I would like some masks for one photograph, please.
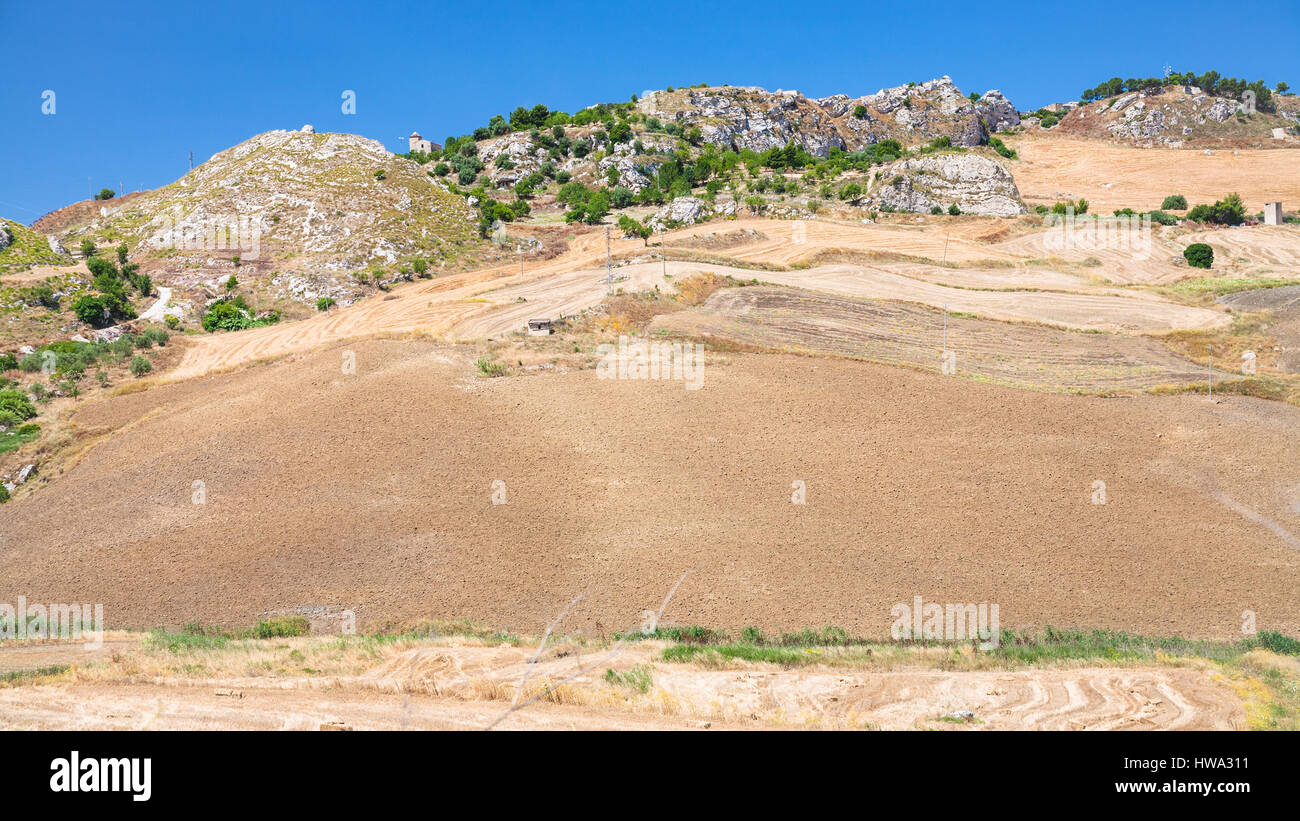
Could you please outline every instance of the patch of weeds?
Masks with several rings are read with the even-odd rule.
[[[70,669],[70,665],[55,665],[47,667],[10,671],[0,674],[0,685],[14,686],[48,676],[58,675]]]
[[[645,665],[639,665],[627,671],[621,673],[611,669],[607,669],[604,675],[604,680],[614,686],[626,688],[640,694],[644,694],[648,692],[652,684],[652,669]]]
[[[475,363],[476,368],[481,375],[489,378],[505,376],[507,372],[507,366],[503,363],[496,362],[486,355],[478,359]]]
[[[253,631],[253,637],[261,639],[307,635],[310,628],[308,620],[301,616],[282,616],[259,621]]]

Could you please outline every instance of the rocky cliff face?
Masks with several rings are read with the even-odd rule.
[[[795,91],[726,86],[650,92],[638,102],[638,111],[665,122],[674,122],[686,129],[698,127],[705,142],[722,147],[760,152],[793,142],[816,156],[826,156],[833,147],[852,152],[885,139],[895,139],[907,146],[927,142],[939,137],[949,137],[954,145],[971,146],[984,142],[991,133],[1020,123],[1015,107],[998,91],[990,91],[977,101],[969,100],[947,76],[924,83],[881,90],[858,98],[842,94],[813,100]]]
[[[906,145],[927,142],[939,137],[949,137],[954,145],[971,147],[985,141],[990,134],[1019,124],[1019,116],[1014,106],[998,90],[991,90],[975,101],[962,94],[948,76],[919,84],[883,89],[874,94],[856,98],[840,95],[824,98],[818,101],[824,108],[843,120],[847,128],[862,139],[863,144],[878,142],[883,139],[895,139]],[[859,105],[866,107],[865,116],[859,117],[854,113]]]
[[[906,212],[928,212],[935,207],[946,210],[955,203],[963,213],[992,216],[1015,216],[1027,213],[1012,175],[996,160],[975,154],[938,154],[930,156],[903,160],[883,169],[876,174],[868,195],[878,201],[881,207]]]

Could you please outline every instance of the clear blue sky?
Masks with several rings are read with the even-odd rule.
[[[132,190],[167,184],[186,172],[191,149],[197,163],[260,132],[312,123],[318,131],[346,131],[380,139],[392,150],[405,150],[404,136],[415,130],[437,141],[484,124],[491,115],[540,102],[569,112],[599,101],[624,100],[645,89],[702,82],[795,89],[816,97],[841,92],[855,95],[948,73],[965,92],[999,88],[1021,109],[1071,98],[1108,77],[1157,76],[1167,61],[1177,70],[1207,70],[1300,87],[1300,5],[1294,1],[1211,3],[1184,0],[1161,9],[1127,2],[831,3],[767,2],[509,2],[409,3],[260,0],[256,3],[112,2],[41,2],[0,0],[0,215],[25,223],[104,187]],[[341,94],[356,91],[356,115],[341,114]],[[42,92],[55,91],[55,115],[42,115]]]

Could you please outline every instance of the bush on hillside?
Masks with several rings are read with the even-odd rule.
[[[27,397],[22,391],[13,389],[0,390],[0,413],[20,421],[25,421],[37,415],[37,411]]]
[[[1195,243],[1187,247],[1184,252],[1184,257],[1190,266],[1200,268],[1208,269],[1212,267],[1213,259],[1214,256],[1212,247],[1204,243]]]
[[[1187,212],[1187,219],[1197,222],[1201,222],[1233,226],[1242,224],[1245,218],[1245,207],[1240,195],[1236,193],[1231,193],[1222,200],[1216,201],[1213,205],[1199,204]]]

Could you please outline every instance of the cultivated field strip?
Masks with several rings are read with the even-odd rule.
[[[654,327],[694,336],[710,336],[790,352],[845,356],[939,371],[944,344],[944,312],[912,303],[889,300],[862,300],[784,288],[750,287],[718,291],[700,309],[657,317]],[[947,319],[948,350],[953,351],[958,375],[1010,386],[1061,391],[1098,392],[1147,389],[1159,385],[1204,380],[1206,372],[1149,338],[1073,332],[1044,327],[951,316]]]

